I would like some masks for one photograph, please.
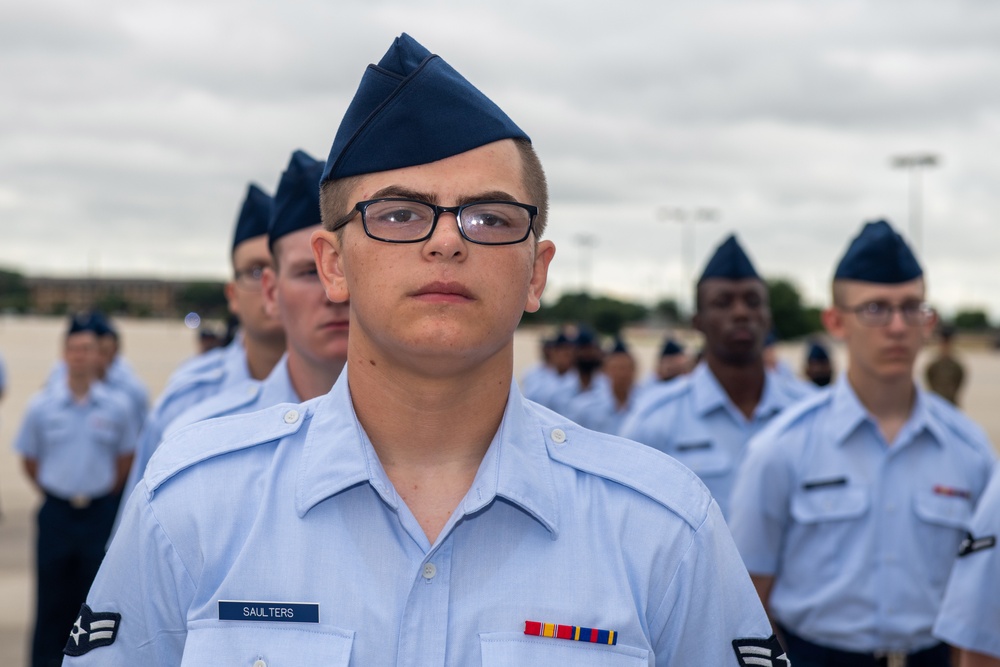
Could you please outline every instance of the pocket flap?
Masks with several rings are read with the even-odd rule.
[[[869,495],[867,489],[859,486],[848,486],[844,487],[825,487],[799,491],[793,495],[791,502],[791,514],[799,523],[815,523],[825,521],[847,520],[862,516],[867,512],[869,505]]]
[[[209,665],[243,665],[250,667],[260,661],[268,667],[345,667],[349,665],[354,636],[353,632],[327,626],[294,626],[285,623],[235,622],[210,619],[192,622],[189,626],[181,666],[190,667]]]
[[[649,667],[649,650],[619,644],[613,645],[604,645],[546,637],[534,637],[514,632],[480,633],[480,639],[483,667],[500,667],[546,665],[571,665],[575,667]]]

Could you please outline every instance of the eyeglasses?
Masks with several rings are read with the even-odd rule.
[[[400,198],[384,198],[359,202],[355,206],[353,211],[333,225],[331,232],[343,227],[354,218],[356,212],[360,212],[365,232],[370,238],[389,243],[414,243],[423,241],[431,237],[442,213],[451,213],[456,216],[458,227],[463,239],[481,245],[506,245],[520,243],[527,239],[532,230],[533,221],[538,211],[536,206],[514,202],[500,201],[477,201],[453,207],[438,206],[415,200]]]
[[[261,283],[261,279],[265,266],[255,264],[245,269],[237,270],[234,273],[236,285],[244,289],[251,290],[260,289]]]
[[[931,321],[934,314],[934,309],[923,301],[910,301],[897,305],[882,301],[869,301],[853,307],[842,307],[841,310],[854,313],[862,324],[875,327],[888,325],[892,320],[895,312],[899,311],[906,325],[917,326],[924,325]]]

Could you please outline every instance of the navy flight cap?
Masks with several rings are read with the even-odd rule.
[[[321,183],[342,178],[429,163],[459,154],[502,139],[515,138],[530,139],[501,109],[438,56],[431,53],[404,32],[395,41],[377,65],[369,65],[340,125],[322,175]]]
[[[751,278],[760,279],[752,263],[736,239],[735,235],[730,235],[716,250],[706,266],[698,282],[699,284],[708,279],[719,278],[730,280],[738,280]]]
[[[282,175],[274,199],[274,203],[268,233],[269,246],[273,249],[274,244],[279,238],[296,231],[321,224],[319,196],[319,177],[323,170],[323,163],[313,158],[301,150],[296,150],[292,155],[288,166]]]
[[[898,284],[913,280],[923,275],[923,271],[914,255],[902,237],[884,219],[866,223],[859,234],[852,241],[836,269],[834,280],[853,280],[884,284]]]
[[[255,185],[250,183],[237,220],[232,246],[233,250],[244,241],[267,234],[272,207],[272,198]]]

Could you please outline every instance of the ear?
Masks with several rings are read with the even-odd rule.
[[[238,301],[236,298],[236,286],[235,281],[228,281],[224,287],[224,292],[227,302],[228,309],[231,314],[238,317],[240,316]]]
[[[277,278],[275,269],[271,267],[264,267],[262,271],[261,280],[261,291],[265,313],[271,318],[278,319],[279,317],[277,301]]]
[[[341,240],[335,232],[330,232],[320,228],[312,234],[310,241],[319,277],[329,300],[336,303],[344,303],[349,300],[350,296],[345,274],[343,270],[343,256],[341,250]]]
[[[933,310],[931,316],[926,324],[925,323],[922,329],[922,339],[925,343],[933,339],[935,331],[939,323],[939,316],[936,310]]]
[[[524,308],[525,312],[537,312],[541,305],[541,297],[547,281],[547,271],[555,253],[555,244],[551,241],[545,240],[539,242],[536,247],[526,303]]]
[[[823,311],[821,315],[822,322],[827,331],[835,338],[839,340],[844,340],[846,332],[843,312],[834,306],[831,306]]]

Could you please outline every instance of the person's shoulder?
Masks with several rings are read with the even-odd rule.
[[[766,447],[785,449],[789,446],[788,441],[795,439],[799,435],[806,435],[806,426],[810,424],[830,406],[833,394],[831,387],[814,389],[807,395],[790,405],[779,413],[762,427],[750,440],[748,447],[755,449]]]
[[[949,402],[933,392],[925,391],[922,395],[922,399],[927,401],[927,409],[932,419],[949,434],[954,437],[948,438],[948,442],[957,442],[993,457],[993,449],[990,439],[984,430],[974,421]]]
[[[165,431],[165,436],[194,423],[249,411],[258,400],[262,390],[262,382],[254,380],[248,380],[240,384],[223,390],[217,394],[213,395],[183,411],[168,424]]]
[[[148,495],[154,495],[157,489],[181,473],[210,460],[214,460],[290,436],[298,432],[313,414],[315,400],[301,404],[282,403],[255,412],[223,416],[193,423],[169,433],[154,453],[146,467],[144,478]]]
[[[693,388],[693,382],[690,375],[685,375],[666,382],[661,382],[646,388],[637,396],[636,404],[632,411],[636,415],[646,415],[650,413],[657,412],[690,396]]]
[[[673,458],[652,448],[625,438],[589,430],[543,407],[532,404],[545,436],[550,459],[581,473],[627,488],[657,503],[678,516],[695,530],[705,521],[712,498],[708,490],[696,475]]]

